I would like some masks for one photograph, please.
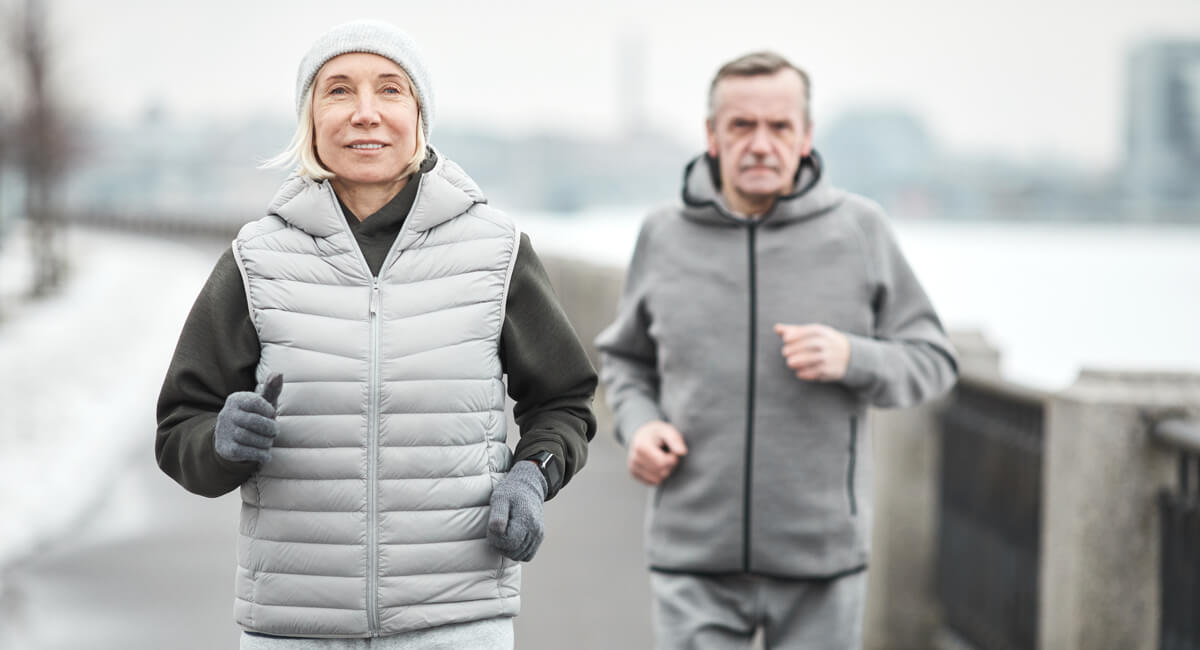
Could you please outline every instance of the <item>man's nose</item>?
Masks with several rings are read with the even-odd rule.
[[[757,153],[766,153],[770,151],[770,141],[769,134],[765,126],[758,126],[753,132],[750,143],[750,151]]]

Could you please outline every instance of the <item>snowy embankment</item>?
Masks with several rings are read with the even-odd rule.
[[[8,309],[0,323],[0,566],[72,533],[72,528],[131,456],[152,464],[157,393],[181,326],[216,257],[218,245],[194,245],[132,235],[71,228],[66,239],[70,262],[69,282],[58,294],[43,300],[17,303],[10,298],[19,278],[26,278],[29,261],[21,233],[13,232],[0,248],[0,271]]]

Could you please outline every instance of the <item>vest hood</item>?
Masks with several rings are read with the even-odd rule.
[[[463,214],[474,205],[488,202],[482,190],[458,165],[434,150],[437,162],[429,171],[416,177],[419,186],[413,206],[406,221],[406,230],[411,234],[423,232]],[[342,216],[331,182],[315,180],[293,174],[282,185],[268,206],[268,214],[276,216],[314,237],[328,237],[344,229]]]

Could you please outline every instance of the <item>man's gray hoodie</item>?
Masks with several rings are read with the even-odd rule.
[[[769,212],[758,219],[739,218],[725,207],[715,180],[715,162],[703,156],[690,163],[685,174],[682,204],[649,215],[639,235],[615,322],[598,337],[608,401],[616,413],[616,434],[624,445],[641,425],[657,418],[674,424],[689,448],[672,474],[654,490],[647,514],[647,545],[653,570],[694,573],[751,573],[791,578],[833,577],[865,568],[871,519],[867,407],[908,407],[947,391],[957,378],[957,360],[933,307],[904,258],[878,204],[832,187],[816,154],[802,161],[794,193],[777,200]],[[824,324],[845,333],[850,341],[849,367],[843,380],[829,383],[799,380],[786,364],[775,324]]]

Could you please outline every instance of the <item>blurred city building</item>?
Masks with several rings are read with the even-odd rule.
[[[1179,210],[1194,209],[1200,198],[1200,41],[1163,41],[1146,43],[1135,49],[1128,61],[1126,189],[1132,204],[1131,216],[1173,212]]]

